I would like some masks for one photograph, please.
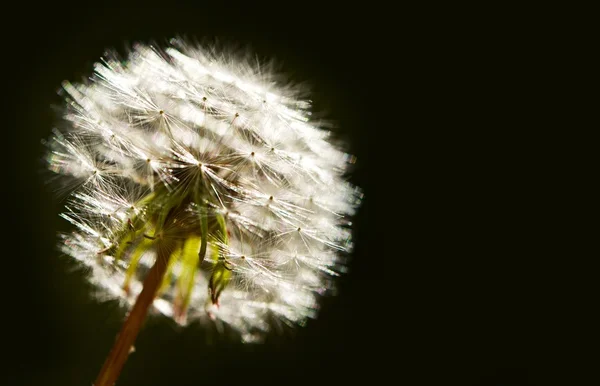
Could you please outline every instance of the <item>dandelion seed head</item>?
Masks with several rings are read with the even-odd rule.
[[[96,64],[89,82],[80,84],[62,83],[66,103],[62,129],[53,131],[46,158],[49,169],[65,180],[71,192],[61,216],[73,225],[74,231],[61,235],[61,249],[90,269],[90,280],[101,289],[100,297],[119,299],[125,307],[131,306],[142,289],[143,278],[157,257],[158,245],[168,239],[172,243],[167,270],[154,303],[154,310],[183,324],[196,320],[219,329],[225,324],[237,330],[245,341],[261,341],[276,320],[285,325],[301,325],[318,314],[319,297],[332,290],[335,277],[346,271],[346,259],[352,248],[350,221],[362,197],[360,190],[346,181],[348,168],[356,159],[332,144],[330,133],[310,120],[310,104],[293,88],[276,82],[269,72],[251,65],[249,61],[231,58],[175,39],[170,46],[160,52],[150,46],[136,44],[126,61],[110,53]]]

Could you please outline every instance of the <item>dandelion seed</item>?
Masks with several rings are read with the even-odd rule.
[[[327,132],[310,122],[309,103],[298,101],[293,87],[279,86],[265,72],[256,72],[246,61],[237,62],[175,39],[162,55],[150,46],[136,45],[126,63],[112,55],[97,63],[90,83],[78,85],[63,83],[67,101],[64,118],[69,128],[55,133],[49,142],[48,166],[54,172],[75,183],[63,217],[75,226],[74,232],[61,235],[61,250],[91,267],[91,280],[103,289],[105,296],[116,298],[135,313],[142,297],[155,310],[183,324],[195,319],[220,329],[223,322],[239,332],[244,341],[260,341],[270,329],[274,318],[288,325],[301,325],[318,312],[318,297],[330,289],[332,278],[344,272],[344,255],[352,249],[348,224],[360,201],[360,191],[345,181],[345,173],[355,158],[332,146]],[[149,268],[159,273],[160,282],[149,277]]]

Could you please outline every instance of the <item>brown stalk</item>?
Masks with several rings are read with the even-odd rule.
[[[127,317],[105,362],[93,386],[113,386],[118,378],[131,350],[149,309],[162,282],[167,266],[170,255],[169,250],[165,245],[159,244],[157,250],[158,255],[153,266],[146,276],[143,283],[143,288]]]

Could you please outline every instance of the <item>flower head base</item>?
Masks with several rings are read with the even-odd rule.
[[[343,179],[351,157],[331,145],[328,132],[312,125],[307,118],[309,103],[295,100],[293,90],[278,88],[265,74],[254,72],[248,64],[235,62],[175,40],[163,53],[147,46],[137,45],[125,64],[113,56],[96,65],[91,82],[81,85],[63,84],[68,104],[65,115],[66,130],[56,131],[49,144],[48,168],[77,182],[62,216],[76,226],[77,231],[62,235],[62,250],[92,268],[91,279],[109,294],[131,305],[141,290],[142,280],[163,247],[168,251],[167,270],[153,307],[182,324],[192,318],[212,323],[224,322],[239,330],[245,341],[261,339],[274,318],[295,325],[316,314],[317,296],[329,290],[332,278],[344,270],[342,256],[352,249],[349,218],[358,206],[361,193]]]

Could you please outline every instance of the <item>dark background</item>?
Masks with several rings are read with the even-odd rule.
[[[2,315],[6,357],[0,385],[91,385],[120,327],[123,314],[113,303],[96,303],[78,265],[56,252],[56,232],[69,228],[58,216],[63,205],[45,181],[42,139],[49,137],[56,117],[50,106],[62,102],[56,93],[62,80],[78,81],[92,72],[92,64],[109,48],[124,49],[135,41],[160,43],[177,34],[249,48],[261,58],[274,58],[294,80],[308,82],[316,109],[339,122],[338,134],[348,142],[358,160],[351,180],[363,189],[366,197],[355,221],[355,247],[350,273],[341,280],[339,296],[325,300],[319,317],[291,336],[273,337],[264,345],[246,346],[216,337],[211,343],[198,325],[179,330],[164,318],[150,318],[138,337],[135,352],[128,361],[117,385],[354,384],[448,384],[510,386],[534,384],[531,372],[550,343],[538,312],[548,300],[537,279],[540,256],[535,247],[538,198],[530,193],[535,163],[522,155],[532,148],[531,136],[504,122],[506,110],[491,107],[521,108],[508,90],[515,62],[524,63],[525,53],[511,50],[507,59],[494,54],[502,48],[506,30],[481,38],[481,28],[466,28],[458,21],[432,31],[429,17],[444,17],[445,10],[431,9],[415,23],[410,12],[379,8],[377,4],[340,5],[282,2],[271,5],[199,2],[183,7],[167,2],[148,1],[138,4],[73,3],[31,7],[26,3],[5,14],[6,24],[17,21],[5,34],[6,97],[4,137],[7,161],[3,186],[9,204],[5,211],[4,299]]]

